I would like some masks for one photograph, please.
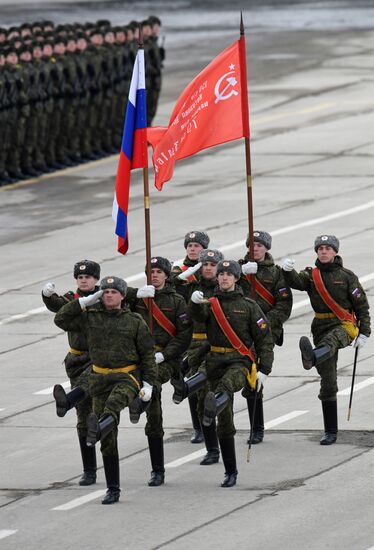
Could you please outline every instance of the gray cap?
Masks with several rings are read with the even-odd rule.
[[[332,247],[337,253],[339,250],[339,243],[340,245],[338,238],[334,235],[319,235],[321,236],[317,236],[315,240],[314,245],[315,252],[317,252],[319,246],[324,245]]]
[[[100,279],[100,265],[94,261],[88,260],[83,260],[78,262],[74,265],[74,269],[73,274],[75,279],[77,279],[79,275],[90,275],[96,279]]]
[[[208,262],[210,262],[214,264],[218,264],[224,257],[222,253],[219,250],[215,249],[205,249],[200,252],[199,257],[199,262],[203,263]]]
[[[223,260],[218,263],[217,268],[217,277],[219,273],[227,272],[235,276],[235,278],[239,279],[241,275],[241,267],[237,261],[231,260]]]
[[[169,276],[171,272],[171,265],[170,261],[166,258],[158,256],[154,257],[152,257],[150,262],[151,264],[151,269],[154,268],[158,268],[162,270],[169,278]]]
[[[127,289],[127,285],[126,281],[121,278],[114,276],[109,276],[107,277],[106,277],[101,280],[100,289],[102,290],[109,289],[113,289],[117,290],[124,296],[126,295]]]
[[[188,243],[194,242],[199,244],[205,249],[208,247],[210,240],[209,236],[205,232],[199,231],[191,231],[185,235],[184,242],[184,247],[187,248]]]
[[[258,242],[262,244],[269,250],[271,249],[272,239],[271,235],[267,232],[263,231],[259,231],[255,230],[253,234],[253,238],[254,242]],[[248,248],[250,243],[249,240],[249,236],[248,234],[246,241],[246,245]]]

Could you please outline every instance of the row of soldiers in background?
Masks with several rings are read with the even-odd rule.
[[[146,20],[139,22],[133,21],[124,26],[112,26],[109,21],[103,20],[92,23],[55,26],[48,21],[0,30],[0,185],[36,176],[119,152],[121,145],[125,110],[134,62],[138,46],[139,29],[142,29],[145,57],[147,100],[147,120],[149,127],[155,115],[161,86],[162,69],[165,51],[158,43],[161,21],[155,16],[151,16]]]
[[[67,394],[60,384],[54,390],[58,416],[64,416],[69,409],[76,407],[84,470],[80,485],[96,483],[96,465],[95,444],[100,441],[108,490],[102,504],[117,502],[120,494],[119,465],[117,441],[120,411],[129,406],[131,422],[137,422],[144,409],[147,416],[146,430],[152,467],[150,487],[164,484],[163,425],[161,399],[162,385],[170,380],[174,387],[173,402],[178,403],[197,395],[194,402],[207,450],[201,465],[217,464],[221,452],[225,470],[222,488],[236,485],[237,471],[234,437],[233,403],[234,393],[241,390],[248,404],[252,443],[261,443],[264,436],[263,400],[262,390],[272,369],[274,344],[283,345],[283,325],[292,310],[291,286],[308,292],[315,315],[312,328],[316,349],[305,336],[300,341],[303,365],[307,370],[314,365],[321,377],[320,398],[322,402],[325,431],[320,443],[325,446],[335,443],[337,435],[337,355],[339,349],[351,344],[362,347],[370,333],[370,320],[366,296],[355,274],[343,267],[337,238],[328,234],[317,237],[314,248],[317,254],[316,268],[307,268],[298,274],[291,259],[283,260],[282,267],[275,265],[270,252],[272,237],[265,231],[254,231],[254,250],[238,262],[224,259],[220,251],[209,248],[209,237],[205,232],[196,231],[186,234],[184,243],[187,255],[181,265],[171,265],[167,258],[155,257],[151,260],[152,284],[129,290],[124,280],[117,277],[104,277],[99,288],[100,266],[92,261],[78,262],[73,270],[79,290],[58,297],[53,283],[46,283],[42,292],[44,302],[50,310],[57,311],[55,323],[68,332],[71,348],[65,361],[73,390]],[[152,297],[153,331],[152,338],[147,326],[149,319],[147,301]],[[335,306],[346,312],[343,322]],[[318,283],[315,269],[320,274],[324,284]],[[359,322],[359,332],[353,314]]]

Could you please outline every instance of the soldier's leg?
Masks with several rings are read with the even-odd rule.
[[[226,407],[218,414],[218,425],[217,430],[223,463],[225,468],[224,479],[221,484],[221,487],[233,487],[236,483],[238,473],[237,468],[234,436],[236,432],[233,419],[233,396],[231,395]]]
[[[95,446],[88,447],[86,443],[87,435],[87,417],[92,411],[92,399],[88,396],[76,405],[77,417],[77,430],[80,447],[83,466],[83,474],[79,482],[79,485],[84,486],[90,485],[96,483],[96,473],[97,467]]]
[[[202,426],[203,435],[207,452],[203,459],[201,460],[200,465],[211,465],[217,463],[220,455],[219,446],[216,428],[216,423],[215,418],[210,426]],[[205,397],[209,390],[209,386],[207,382],[205,387],[198,392],[198,403],[197,408],[199,417],[202,421],[204,410],[204,403]]]
[[[243,397],[245,397],[247,402],[247,406],[250,424],[251,426],[251,432],[249,435],[247,442],[248,444],[250,442],[251,434],[252,432],[252,444],[257,444],[262,442],[264,437],[264,425],[263,402],[263,397],[262,388],[259,393],[249,387],[247,382],[242,392]]]
[[[338,390],[337,379],[337,367],[338,351],[331,358],[316,367],[321,379],[319,398],[322,403],[322,407],[324,426],[324,434],[320,442],[321,445],[330,445],[336,442],[338,429],[337,408],[337,394]]]
[[[153,388],[153,390],[151,402],[146,412],[147,420],[145,430],[148,440],[149,450],[152,468],[151,477],[148,483],[149,486],[158,486],[164,484],[164,476],[165,472],[164,463],[163,437],[164,433],[163,428],[163,424],[161,400],[162,385],[159,381]]]
[[[335,354],[338,350],[350,345],[354,338],[345,330],[342,324],[337,325],[330,329],[322,324],[313,324],[312,327],[314,343],[316,347],[314,349],[308,338],[304,336],[300,339],[299,345],[302,357],[303,366],[307,370],[313,367],[321,364]]]

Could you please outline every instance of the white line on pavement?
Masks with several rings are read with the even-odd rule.
[[[366,380],[354,385],[354,392],[358,391],[367,387],[373,384],[374,384],[374,377],[371,377]],[[351,387],[346,388],[346,389],[339,391],[337,395],[341,396],[350,395]]]
[[[316,225],[329,220],[338,218],[353,214],[374,207],[374,201],[370,201],[370,202],[345,210],[331,214],[318,218],[307,220],[301,223],[270,231],[270,235],[274,236],[298,230],[304,227]],[[46,307],[40,307],[26,312],[22,314],[18,314],[4,319],[0,321],[0,326],[41,313],[46,312]],[[243,245],[243,238],[242,240],[220,247],[221,252],[223,252],[244,246]],[[144,277],[144,271],[125,278],[128,283],[138,280]],[[370,274],[365,277],[373,278],[374,274]],[[359,280],[364,281],[365,276]],[[301,304],[299,307],[303,307]]]
[[[180,466],[186,463],[201,457],[206,453],[206,449],[204,448],[184,456],[169,463],[165,465],[165,468],[175,468]],[[268,429],[293,419],[299,416],[307,413],[309,411],[303,410],[296,410],[287,414],[265,423],[265,429]],[[237,417],[238,413],[234,416]]]
[[[73,509],[81,505],[96,499],[102,496],[106,493],[106,489],[104,490],[100,490],[93,492],[81,497],[75,499],[65,504],[52,508],[52,510],[65,511]]]
[[[35,392],[34,391],[34,395],[50,395],[54,392],[53,391],[54,386],[47,388],[46,389]],[[67,381],[61,384],[65,389],[68,388],[70,388],[70,383],[71,382]]]
[[[0,539],[3,539],[17,532],[17,530],[0,530]]]

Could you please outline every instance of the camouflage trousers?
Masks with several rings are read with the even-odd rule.
[[[91,369],[91,362],[87,353],[77,356],[69,352],[64,360],[66,373],[70,381],[71,389],[79,387],[85,391],[87,397],[76,404],[77,423],[76,427],[79,436],[84,438],[87,434],[87,427],[86,420],[89,413],[92,412],[92,400],[89,396],[89,384],[88,382]]]
[[[210,343],[206,340],[192,340],[191,344],[187,352],[188,358],[189,369],[188,376],[189,377],[196,373],[199,369],[206,355],[210,349]]]
[[[93,410],[98,417],[112,415],[116,422],[116,427],[112,430],[108,436],[101,440],[101,451],[104,456],[114,456],[118,455],[118,447],[117,443],[118,433],[118,427],[120,420],[120,412],[131,403],[138,393],[139,389],[133,380],[126,373],[115,373],[104,375],[91,372],[89,378],[89,390],[93,400]]]
[[[316,367],[321,378],[320,391],[318,396],[321,401],[335,401],[338,392],[337,375],[338,350],[349,346],[353,340],[344,329],[340,323],[329,329],[322,323],[312,323],[312,329],[313,339],[315,347],[321,347],[327,345],[331,347],[331,356]]]
[[[158,437],[163,437],[164,433],[163,427],[162,404],[161,400],[162,384],[174,379],[179,379],[180,375],[180,361],[176,360],[174,361],[163,362],[158,365],[157,383],[153,388],[152,398],[149,406],[146,412],[147,420],[145,428],[145,433],[147,436]]]
[[[233,401],[234,393],[242,390],[246,383],[246,364],[244,360],[237,360],[239,361],[220,359],[216,356],[220,354],[209,354],[207,360],[207,370],[208,380],[210,388],[215,394],[223,392],[227,393],[230,399],[228,404],[218,416],[217,431],[218,438],[223,439],[235,435],[236,431],[233,416]]]

